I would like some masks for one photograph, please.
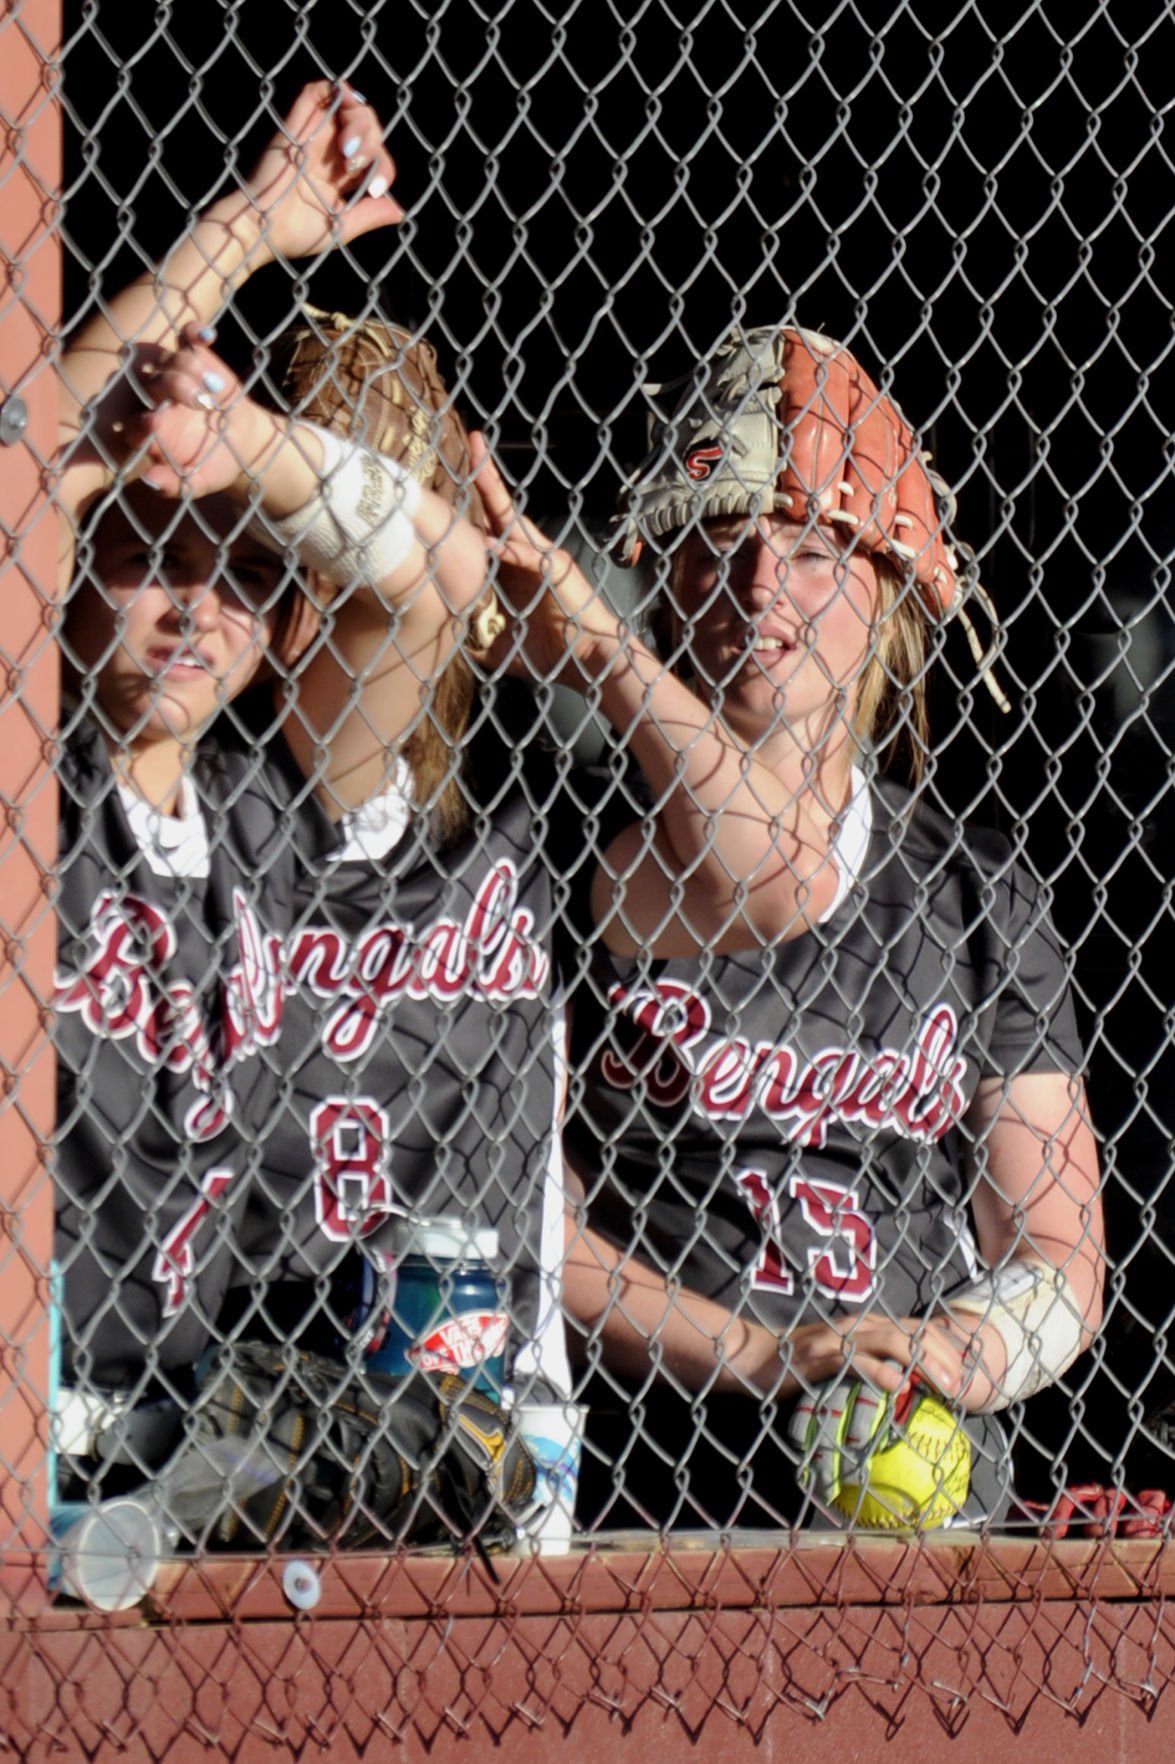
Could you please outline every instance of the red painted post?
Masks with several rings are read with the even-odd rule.
[[[49,1348],[48,1276],[52,1250],[53,1200],[47,1152],[54,1119],[53,1057],[47,1031],[55,942],[52,882],[56,851],[56,783],[49,763],[59,713],[54,625],[58,545],[55,513],[46,482],[57,428],[56,349],[61,313],[59,218],[61,179],[61,129],[54,68],[61,34],[61,0],[0,0],[0,120],[4,129],[0,167],[0,249],[5,271],[0,300],[0,762],[0,1577],[6,1597],[24,1603],[41,1597],[29,1551],[43,1544],[47,1499]]]

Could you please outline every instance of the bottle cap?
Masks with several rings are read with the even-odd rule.
[[[421,1255],[435,1261],[463,1261],[480,1260],[490,1264],[497,1260],[499,1249],[499,1233],[492,1227],[468,1227],[462,1220],[455,1218],[397,1220],[393,1230],[393,1239],[398,1257],[409,1255]]]

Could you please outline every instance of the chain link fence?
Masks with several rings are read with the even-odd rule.
[[[618,716],[602,683],[474,647],[455,711],[451,675],[411,648],[414,602],[365,661],[377,680],[392,649],[416,680],[410,751],[434,767],[425,809],[384,751],[341,860],[319,807],[356,810],[332,758],[381,728],[359,691],[322,720],[323,657],[351,666],[345,615],[321,594],[311,639],[239,699],[204,652],[194,584],[276,605],[297,573],[284,537],[131,488],[124,446],[90,413],[72,457],[111,480],[84,519],[61,637],[68,692],[63,710],[56,1431],[61,1498],[132,1496],[209,1407],[208,1355],[291,1341],[355,1373],[411,1315],[411,1280],[431,1278],[442,1312],[477,1312],[490,1395],[587,1408],[576,1548],[640,1548],[661,1532],[752,1547],[825,1525],[788,1423],[799,1375],[785,1352],[768,1377],[739,1358],[743,1327],[923,1317],[973,1272],[1017,1071],[1087,1078],[1036,1128],[1037,1176],[1006,1197],[1003,1246],[1049,1257],[1042,1191],[1063,1192],[1076,1229],[1059,1264],[1105,1277],[1085,1351],[1037,1393],[968,1426],[978,1504],[945,1500],[985,1548],[1014,1533],[1163,1536],[1174,1490],[1170,1354],[1172,339],[1166,262],[1175,21],[1168,3],[1143,26],[1110,1],[1001,9],[894,4],[223,6],[139,11],[67,5],[61,58],[66,289],[63,347],[109,324],[121,383],[145,391],[134,353],[174,242],[251,168],[307,80],[362,94],[383,122],[405,218],[316,256],[229,273],[213,318],[216,350],[246,396],[287,411],[308,389],[282,378],[284,336],[310,303],[429,339],[457,409],[483,431],[522,509],[692,681],[710,728],[737,670],[693,648],[707,611],[734,603],[732,564],[701,611],[661,544],[633,571],[606,554],[664,385],[695,373],[734,328],[801,326],[841,340],[880,388],[898,401],[957,500],[963,578],[999,611],[993,663],[1010,708],[987,691],[959,622],[924,618],[929,738],[920,737],[908,678],[894,714],[913,738],[917,823],[866,747],[860,783],[871,820],[836,916],[794,943],[764,934],[683,953],[648,930],[641,864],[671,786],[638,779],[640,709]],[[199,772],[158,863],[160,818],[133,807],[147,713],[115,711],[94,683],[136,640],[132,611],[151,570],[175,615],[164,674],[219,674],[222,767]],[[378,1431],[338,1432],[339,1391],[303,1378],[314,1449],[334,1463],[378,1461]],[[264,1545],[237,1464],[214,1456],[227,1496],[217,1541]],[[427,1231],[423,1218],[477,1230],[488,1277]],[[452,1489],[418,1494],[426,1544],[454,1522]],[[155,1516],[181,1558],[193,1548],[180,1496]],[[1070,1135],[1088,1121],[1101,1176],[1087,1192]],[[138,277],[155,291],[126,330],[115,297]],[[999,1100],[977,1125],[975,1076],[999,1079]],[[350,1542],[402,1536],[404,1514]],[[229,1051],[235,1104],[212,1068]]]

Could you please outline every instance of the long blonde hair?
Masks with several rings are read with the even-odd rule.
[[[871,553],[878,589],[869,656],[860,677],[853,728],[859,745],[876,753],[883,767],[905,746],[914,782],[922,781],[929,745],[929,721],[926,690],[927,655],[927,614],[918,586],[881,553]]]
[[[462,778],[464,753],[461,741],[468,729],[477,688],[474,672],[463,651],[455,649],[440,674],[422,688],[428,695],[421,716],[405,742],[403,754],[411,770],[416,805],[428,814],[436,841],[444,846],[454,841],[470,822],[470,805]]]

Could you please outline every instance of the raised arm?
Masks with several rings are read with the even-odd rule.
[[[322,81],[304,87],[250,175],[238,189],[214,202],[181,237],[158,267],[130,284],[89,318],[72,339],[61,365],[61,445],[57,494],[60,509],[71,518],[111,483],[119,450],[116,427],[142,407],[138,378],[144,366],[178,347],[183,333],[213,323],[235,285],[272,260],[311,257],[402,218],[401,206],[388,194],[395,169],[383,146],[378,119],[350,88]],[[71,535],[66,532],[65,569],[72,568]]]
[[[603,854],[591,889],[593,912],[607,946],[617,955],[646,951],[663,958],[760,947],[768,940],[799,935],[831,904],[838,883],[827,830],[810,817],[806,779],[782,777],[728,737],[716,713],[693,694],[593,590],[569,554],[551,543],[519,513],[481,438],[477,438],[478,484],[497,541],[501,580],[517,614],[518,643],[535,678],[557,681],[594,697],[644,775],[653,797],[653,837],[634,821]]]
[[[143,451],[143,482],[164,496],[224,494],[253,515],[255,535],[276,550],[294,554],[303,567],[310,595],[328,585],[323,628],[298,667],[296,699],[284,726],[288,744],[332,817],[370,798],[389,783],[389,756],[421,713],[428,690],[463,635],[463,619],[482,593],[486,576],[486,546],[480,532],[394,461],[309,423],[281,417],[251,400],[226,364],[189,327],[182,348],[160,361],[145,382],[155,408],[128,421],[119,440]]]

